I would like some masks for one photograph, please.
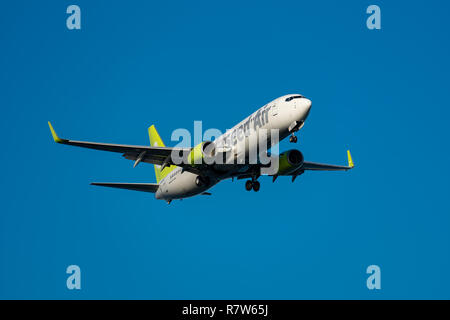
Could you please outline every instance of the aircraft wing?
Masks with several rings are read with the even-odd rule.
[[[352,167],[347,166],[343,166],[326,164],[310,162],[305,162],[303,168],[304,170],[323,171],[346,171],[350,169],[352,169]]]
[[[146,183],[94,183],[91,183],[91,185],[98,186],[117,188],[138,191],[154,193],[158,190],[159,185],[158,184]]]
[[[346,171],[352,169],[354,166],[350,151],[347,151],[348,161],[348,166],[344,166],[327,164],[318,163],[305,161],[302,168],[304,170],[325,171]]]
[[[50,122],[48,122],[54,141],[61,144],[93,149],[112,152],[122,153],[125,158],[131,160],[136,160],[135,165],[140,162],[152,163],[153,164],[162,165],[166,159],[170,157],[173,151],[181,153],[187,151],[189,152],[189,149],[165,147],[138,146],[134,145],[130,145],[114,144],[91,142],[71,140],[59,138],[52,126]]]
[[[348,166],[337,165],[312,162],[304,161],[303,166],[292,172],[288,175],[293,177],[293,182],[297,176],[303,174],[305,170],[318,171],[346,171],[352,169],[354,165],[350,152],[351,151],[347,151],[348,161]],[[262,165],[254,165],[249,167],[246,171],[237,172],[230,177],[236,177],[238,180],[241,179],[251,178],[254,174],[254,172],[258,172]],[[274,175],[274,182],[278,175]]]
[[[50,122],[48,122],[54,141],[58,143],[63,144],[98,150],[121,153],[127,159],[135,161],[135,166],[140,162],[144,162],[159,165],[167,164],[170,159],[172,152],[176,152],[180,155],[186,155],[190,153],[191,149],[187,148],[157,147],[130,145],[114,144],[91,142],[62,139],[57,135]],[[349,151],[347,151],[348,155],[348,166],[344,166],[318,163],[305,161],[303,166],[299,170],[292,173],[293,176],[296,176],[305,170],[322,171],[345,171],[353,168],[353,162]],[[251,177],[255,168],[254,166],[250,166],[247,171],[242,171],[232,175],[240,179]],[[180,164],[185,170],[197,174],[203,174],[202,170],[189,165]],[[115,185],[114,187],[119,187],[121,186]]]

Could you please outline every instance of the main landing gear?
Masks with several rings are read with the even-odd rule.
[[[293,143],[297,143],[297,138],[293,132],[289,139],[290,142]]]
[[[255,181],[249,180],[247,180],[245,184],[245,187],[247,191],[251,191],[252,189],[256,192],[260,190],[260,183],[258,181],[254,180]]]

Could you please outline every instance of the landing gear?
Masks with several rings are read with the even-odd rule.
[[[299,131],[303,126],[304,124],[304,120],[299,120],[301,121],[295,121],[290,125],[288,129],[291,134],[289,141],[292,143],[297,143],[297,137],[295,136],[295,132]]]
[[[260,183],[257,181],[247,180],[245,184],[245,188],[247,191],[251,191],[252,189],[256,192],[260,190]]]

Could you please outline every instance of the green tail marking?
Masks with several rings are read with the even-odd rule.
[[[151,146],[164,147],[166,147],[165,146],[154,125],[151,125],[148,129],[149,137]],[[177,167],[174,165],[169,166],[165,167],[162,171],[160,169],[161,165],[154,165],[156,179],[158,184],[165,177],[172,171]]]

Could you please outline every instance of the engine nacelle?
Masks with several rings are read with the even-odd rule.
[[[304,159],[303,154],[298,150],[294,149],[283,152],[279,156],[279,164],[278,171],[276,175],[288,175],[292,173],[302,167],[304,163]]]
[[[188,163],[193,166],[199,166],[205,164],[209,164],[213,163],[215,155],[215,146],[213,142],[211,141],[205,141],[192,148],[188,156]]]
[[[195,180],[195,184],[199,187],[206,186],[210,185],[210,178],[208,177],[197,176]]]

